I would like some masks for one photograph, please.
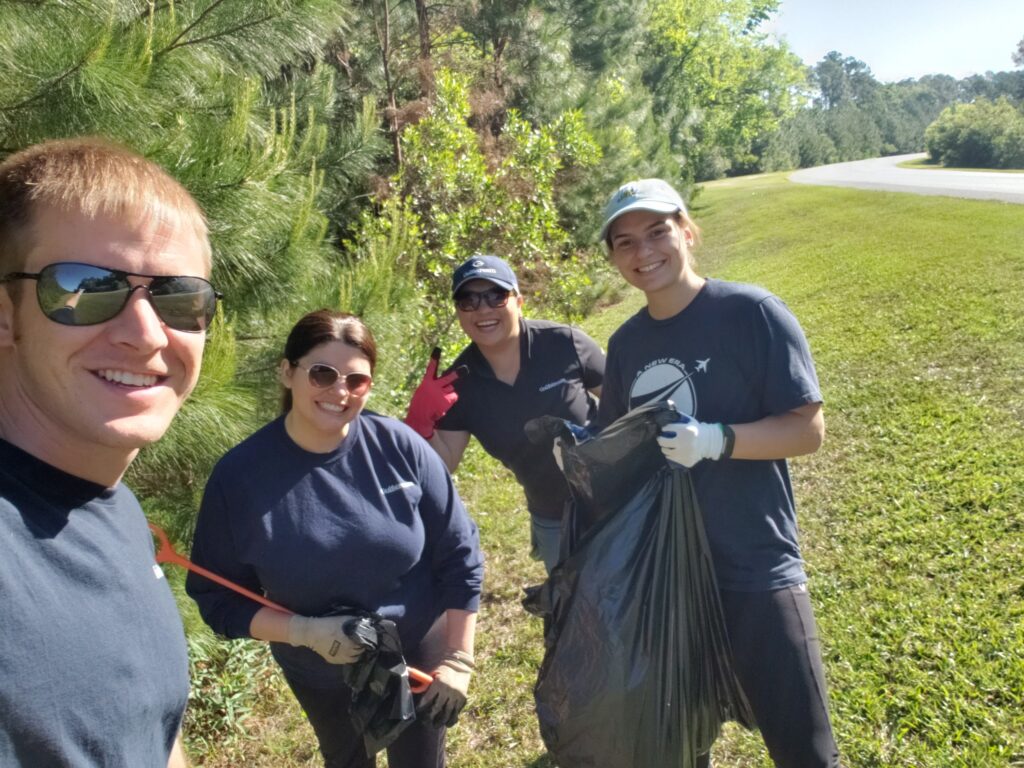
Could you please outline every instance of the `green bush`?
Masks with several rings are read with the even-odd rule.
[[[955,105],[948,108],[927,128],[925,136],[926,147],[932,161],[948,166],[990,168],[1024,168],[1024,114],[1007,99],[1003,98],[994,102],[982,99],[971,104]]]
[[[474,252],[492,253],[507,259],[517,272],[524,295],[555,315],[580,316],[593,302],[589,278],[576,259],[567,233],[560,225],[555,197],[556,184],[562,171],[587,168],[597,163],[599,149],[585,129],[579,112],[565,112],[550,124],[534,127],[513,110],[508,110],[501,134],[480,136],[469,126],[470,109],[467,79],[446,69],[437,74],[435,101],[427,117],[404,131],[402,140],[405,165],[391,182],[403,201],[418,218],[424,257],[419,267],[428,295],[444,303],[446,317],[450,271]]]

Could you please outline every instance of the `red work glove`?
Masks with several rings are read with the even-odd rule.
[[[464,374],[467,369],[463,366],[440,377],[436,376],[441,354],[440,348],[434,348],[422,380],[412,397],[404,422],[427,440],[433,436],[436,423],[442,418],[457,400],[458,396],[454,389],[454,382]]]

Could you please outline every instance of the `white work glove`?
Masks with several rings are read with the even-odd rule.
[[[449,651],[438,667],[432,674],[434,680],[423,694],[417,707],[417,715],[430,723],[437,728],[454,726],[467,702],[468,687],[475,667],[472,655],[464,651]]]
[[[666,459],[690,469],[703,459],[719,460],[726,453],[726,429],[722,424],[699,422],[684,414],[679,414],[677,420],[664,426],[657,440]]]
[[[345,626],[348,621],[357,619],[351,616],[309,617],[295,615],[290,618],[288,632],[288,643],[293,646],[310,648],[320,655],[324,660],[331,664],[347,664],[356,661],[363,652],[365,648],[345,633]]]

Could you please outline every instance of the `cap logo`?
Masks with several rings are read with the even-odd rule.
[[[636,189],[634,185],[627,185],[620,189],[615,198],[615,203],[621,202],[628,197],[632,197],[636,195]]]
[[[472,262],[472,266],[478,268],[483,266],[484,262],[481,260],[476,260]]]

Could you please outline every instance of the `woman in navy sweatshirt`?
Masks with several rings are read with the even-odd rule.
[[[408,662],[433,673],[434,681],[419,703],[420,718],[387,749],[390,768],[439,768],[444,765],[445,726],[453,724],[465,701],[473,666],[473,642],[483,569],[476,526],[468,516],[442,462],[430,446],[401,422],[363,410],[370,393],[377,352],[371,331],[356,316],[320,309],[301,318],[288,337],[279,373],[284,389],[283,414],[227,453],[216,466],[205,489],[192,551],[193,561],[290,609],[294,617],[266,608],[191,573],[186,585],[206,622],[220,635],[266,640],[315,731],[327,768],[369,768],[374,765],[348,715],[350,691],[342,680],[342,665],[357,660],[363,649],[343,631],[349,616],[328,614],[341,605],[376,613],[396,622]]]

